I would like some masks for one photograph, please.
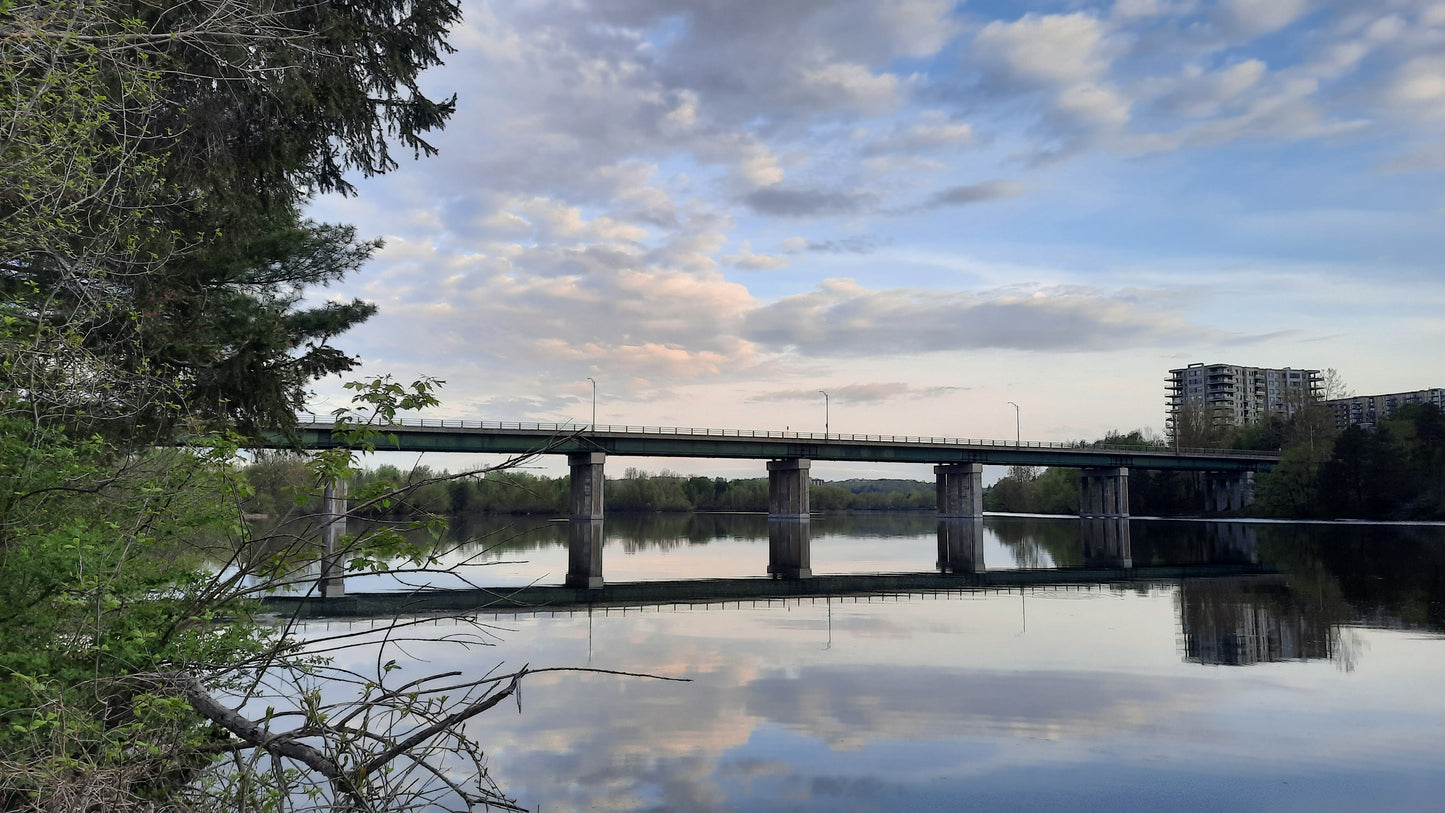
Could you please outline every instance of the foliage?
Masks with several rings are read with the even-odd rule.
[[[291,423],[311,379],[350,369],[355,360],[328,344],[336,335],[371,315],[374,306],[358,301],[302,306],[306,289],[335,281],[363,264],[380,243],[357,240],[352,227],[313,223],[299,209],[312,191],[351,191],[344,172],[371,174],[394,168],[389,138],[417,154],[433,152],[424,135],[446,122],[454,103],[430,100],[418,90],[418,73],[449,51],[443,36],[461,12],[451,0],[377,0],[340,4],[290,0],[262,3],[211,0],[177,3],[59,0],[13,0],[0,17],[0,286],[5,295],[0,353],[11,391],[119,438],[160,437],[177,423],[237,426],[248,433]]]
[[[403,518],[430,515],[458,516],[469,513],[530,514],[558,515],[568,510],[569,478],[542,476],[511,470],[455,475],[420,464],[404,472],[393,465],[383,465],[352,477],[352,488],[372,488],[380,485],[404,490],[404,494],[382,506],[374,506],[368,513],[376,517]],[[665,471],[653,475],[631,467],[621,477],[606,480],[607,512],[737,511],[760,512],[768,510],[768,481],[764,478],[729,479],[697,476],[688,477]],[[919,481],[854,479],[846,481],[815,483],[810,487],[810,503],[815,511],[889,511],[933,509],[936,498],[933,484]],[[264,495],[277,464],[266,460],[246,469],[258,495],[246,504],[251,512],[270,513],[266,508],[277,503]]]
[[[380,641],[374,674],[331,665],[323,655],[351,642],[257,615],[256,597],[279,590],[313,588],[320,516],[299,511],[288,526],[263,532],[241,519],[237,499],[252,494],[239,465],[235,437],[217,436],[198,447],[122,451],[106,440],[39,426],[22,410],[0,410],[0,809],[224,810],[329,807],[360,810],[400,809],[435,804],[512,806],[488,780],[478,746],[461,734],[461,723],[515,692],[522,673],[412,682],[393,675]],[[352,566],[398,573],[436,568],[440,551],[390,527],[349,536],[341,553]],[[400,406],[434,403],[431,381],[404,387],[382,380],[357,387],[358,409],[338,416],[339,434],[362,449],[384,434],[359,418],[391,420]],[[354,474],[354,452],[339,449],[312,462],[313,477]],[[291,474],[295,460],[281,458],[251,464],[253,478],[258,468]],[[461,760],[457,777],[436,772],[438,755]],[[340,698],[320,690],[322,684],[358,686],[357,695]],[[360,497],[362,506],[396,498],[396,492],[378,490]],[[302,492],[315,492],[318,481],[311,478]],[[382,624],[392,635],[404,625]]]
[[[1077,514],[1079,509],[1079,484],[1077,470],[1070,468],[1047,468],[1040,473],[1031,467],[1013,467],[1007,475],[984,491],[984,509],[992,511],[1027,513]]]
[[[1338,434],[1323,432],[1317,423],[1305,423],[1296,432],[1280,463],[1271,471],[1256,478],[1257,509],[1271,516],[1383,519],[1432,519],[1445,517],[1445,416],[1433,405],[1406,405],[1372,431],[1353,426]]]

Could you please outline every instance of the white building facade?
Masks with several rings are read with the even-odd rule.
[[[1197,363],[1171,370],[1166,388],[1168,409],[1167,427],[1172,431],[1182,410],[1199,410],[1214,426],[1239,426],[1257,422],[1272,416],[1287,417],[1308,402],[1318,398],[1321,382],[1320,370],[1289,368],[1262,368],[1236,365]]]

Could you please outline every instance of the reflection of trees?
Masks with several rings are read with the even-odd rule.
[[[1289,574],[1292,588],[1315,603],[1342,602],[1350,607],[1350,621],[1377,627],[1406,627],[1445,631],[1445,548],[1440,527],[1345,525],[1273,525],[1260,528],[1260,558]]]
[[[1150,521],[1133,523],[1131,540],[1134,566],[1213,564],[1250,564],[1258,561],[1258,545],[1256,530],[1259,526],[1245,523],[1197,522],[1169,522]]]
[[[1080,530],[1077,520],[1018,517],[997,517],[989,519],[989,526],[1004,547],[1008,549],[1020,568],[1038,568],[1044,566],[1045,556],[1057,567],[1075,567],[1083,565],[1083,554],[1080,544]]]
[[[915,537],[933,534],[936,530],[938,517],[933,510],[910,512],[881,512],[835,513],[823,515],[814,519],[814,538],[836,535],[862,537]]]

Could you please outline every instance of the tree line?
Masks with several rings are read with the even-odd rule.
[[[393,517],[454,516],[475,513],[562,515],[569,509],[570,477],[552,477],[515,470],[495,471],[483,475],[458,477],[423,465],[404,471],[391,464],[356,473],[349,482],[352,490],[396,489],[399,497],[369,510],[372,515]],[[768,482],[766,478],[733,479],[686,476],[668,471],[651,474],[629,467],[620,478],[608,479],[605,484],[606,509],[609,513],[722,511],[763,512],[768,511]],[[935,491],[932,483],[894,479],[856,479],[836,482],[815,482],[810,485],[810,506],[817,511],[887,511],[932,509],[935,505]],[[303,458],[289,454],[273,454],[252,462],[243,471],[253,491],[243,505],[253,515],[280,516],[296,511],[293,495],[306,492],[308,472]],[[320,508],[314,487],[301,507],[314,511]]]
[[[1208,437],[1193,435],[1193,448],[1223,448],[1282,452],[1281,460],[1269,471],[1254,475],[1255,500],[1241,515],[1283,518],[1445,519],[1445,414],[1431,404],[1406,404],[1372,430],[1354,426],[1338,431],[1332,414],[1320,403],[1306,404],[1288,417],[1274,416],[1258,423],[1237,427],[1212,426]],[[985,509],[998,511],[1076,514],[1079,504],[1077,469],[1014,467],[985,493]],[[1139,470],[1130,471],[1130,511],[1140,515],[1183,516],[1201,514],[1205,503],[1204,483],[1198,473]],[[1111,433],[1095,444],[1171,449],[1170,441],[1136,430],[1127,434]]]

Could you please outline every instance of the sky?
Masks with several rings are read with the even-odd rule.
[[[368,266],[321,296],[374,300],[381,312],[335,342],[364,360],[354,376],[436,377],[446,382],[433,417],[588,423],[595,400],[597,423],[862,433],[1070,441],[1139,428],[1163,433],[1167,371],[1195,362],[1335,370],[1358,395],[1445,386],[1445,271],[1445,3],[1438,0],[1132,0],[1031,3],[927,0],[463,0],[465,22],[450,37],[456,52],[424,78],[429,93],[457,96],[457,113],[433,141],[441,153],[358,183],[358,196],[316,198],[309,214],[387,241]],[[322,413],[346,398],[336,379],[317,384],[314,407]]]

